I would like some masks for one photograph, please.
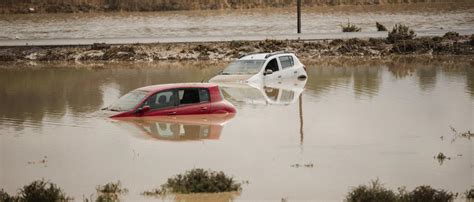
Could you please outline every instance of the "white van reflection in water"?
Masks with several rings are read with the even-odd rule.
[[[221,90],[223,95],[227,100],[235,105],[242,103],[246,104],[269,105],[289,105],[296,102],[299,98],[303,91],[306,84],[306,80],[294,79],[286,79],[282,81],[266,82],[265,81],[265,85],[263,82],[241,83],[222,83],[218,84]]]

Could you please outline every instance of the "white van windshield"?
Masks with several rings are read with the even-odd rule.
[[[236,74],[254,74],[258,73],[261,69],[265,61],[266,60],[237,60],[229,65],[222,73],[223,74],[231,75]]]

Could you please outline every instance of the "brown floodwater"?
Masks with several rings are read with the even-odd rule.
[[[97,185],[119,180],[131,191],[123,197],[131,201],[153,199],[140,196],[141,192],[155,188],[166,182],[167,178],[193,168],[206,168],[223,171],[239,181],[248,181],[240,195],[222,196],[216,198],[243,200],[303,200],[340,201],[351,188],[377,178],[391,189],[404,185],[409,189],[425,184],[461,193],[471,187],[474,180],[473,161],[474,163],[473,140],[454,136],[450,126],[459,131],[473,130],[474,88],[473,57],[401,58],[389,59],[323,59],[319,61],[304,61],[308,68],[308,81],[287,81],[271,86],[223,86],[223,95],[239,109],[235,116],[160,117],[156,118],[116,120],[103,117],[98,110],[132,89],[146,85],[175,82],[198,82],[209,78],[227,64],[217,63],[141,63],[137,64],[107,63],[98,65],[38,64],[21,65],[4,63],[0,64],[0,184],[8,193],[15,193],[17,189],[37,179],[46,179],[57,184],[68,194],[80,201],[94,193]],[[440,164],[434,157],[440,152],[451,158]]]
[[[45,14],[0,15],[0,39],[60,39],[83,38],[155,38],[178,37],[218,36],[280,35],[296,33],[296,13],[293,7],[273,9],[226,10],[156,12],[142,13],[138,12],[132,13],[123,12],[109,13]],[[311,33],[341,33],[341,25],[349,21],[361,27],[363,32],[376,32],[375,21],[380,22],[390,29],[394,24],[399,23],[407,24],[417,32],[443,30],[449,30],[474,32],[474,1],[469,1],[454,3],[430,3],[370,6],[333,6],[311,7],[304,8],[302,14],[302,32],[306,34]]]

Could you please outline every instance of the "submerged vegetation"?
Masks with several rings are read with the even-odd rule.
[[[351,202],[377,202],[381,201],[388,202],[448,202],[452,201],[456,198],[458,194],[454,194],[451,192],[441,189],[435,189],[429,186],[425,185],[416,187],[413,191],[407,191],[405,187],[398,187],[398,193],[384,187],[378,179],[371,181],[370,185],[360,185],[352,189],[346,196],[346,201]]]
[[[352,24],[348,19],[348,21],[346,25],[341,25],[342,31],[343,32],[360,32],[361,30],[361,28],[356,26],[357,25]]]
[[[221,197],[231,199],[238,195],[242,189],[240,183],[236,183],[232,177],[228,177],[224,173],[201,169],[192,169],[183,174],[179,174],[168,179],[167,183],[163,184],[161,188],[143,192],[142,195],[147,196],[157,196],[165,198],[168,194],[174,195],[176,199],[186,199],[188,194],[200,194],[197,198],[210,199],[219,199]],[[436,189],[426,185],[419,186],[408,192],[405,187],[401,187],[395,192],[387,188],[377,179],[372,181],[367,185],[360,185],[351,189],[345,196],[345,201],[352,202],[377,202],[381,201],[388,202],[450,202],[457,198],[460,194],[440,189]],[[66,195],[56,184],[41,180],[37,180],[19,189],[18,193],[14,196],[10,195],[2,189],[0,189],[0,202],[49,202],[53,201],[60,202],[71,201],[74,199]],[[95,187],[98,195],[96,199],[84,199],[87,202],[116,202],[121,201],[120,196],[129,192],[127,189],[122,187],[120,181]],[[474,200],[474,188],[471,188],[459,196],[469,201]],[[217,193],[228,194],[226,195],[211,195]],[[249,184],[246,180],[243,184]]]
[[[474,201],[474,188],[470,188],[472,189],[468,190],[464,193],[464,198],[465,196],[466,200],[470,201]]]
[[[0,191],[0,202],[40,202],[63,201],[71,201],[74,199],[66,195],[56,184],[42,180],[37,180],[21,188],[18,193],[14,196],[7,194],[2,188]]]
[[[161,189],[155,189],[151,191],[147,191],[143,192],[143,195],[164,195],[168,193],[177,194],[204,193],[236,192],[242,191],[241,184],[236,182],[232,177],[227,176],[221,171],[219,172],[197,168],[187,171],[183,174],[179,174],[168,179],[165,184],[161,185]]]
[[[11,196],[6,192],[2,189],[0,189],[0,202],[9,202],[18,201],[17,197],[13,196]]]
[[[398,200],[396,194],[392,191],[386,188],[381,184],[380,183],[378,179],[371,181],[370,185],[360,185],[354,189],[346,195],[346,200],[349,202],[375,202],[382,201],[389,202]]]
[[[42,180],[37,180],[28,185],[24,186],[19,192],[19,199],[23,201],[33,201],[38,202],[45,201],[43,202],[52,201],[68,201],[73,199],[69,197],[57,186],[58,185]]]
[[[117,182],[111,182],[104,185],[100,185],[96,187],[96,189],[98,196],[96,200],[94,201],[99,202],[107,202],[120,201],[120,195],[128,193],[128,189],[122,187],[121,182],[119,181]]]

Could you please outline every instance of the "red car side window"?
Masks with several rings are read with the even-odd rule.
[[[171,90],[167,90],[169,91],[165,91],[159,92],[151,96],[147,99],[143,105],[144,106],[150,106],[151,109],[154,110],[172,107],[175,106],[176,100],[175,101],[176,98],[175,91]]]
[[[180,105],[193,104],[198,103],[209,102],[210,100],[209,90],[204,88],[187,88],[185,89],[179,89],[178,92],[179,103]]]

